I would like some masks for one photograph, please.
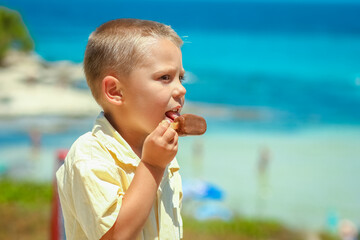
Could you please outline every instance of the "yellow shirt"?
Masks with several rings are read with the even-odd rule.
[[[72,146],[63,164],[56,173],[59,195],[64,218],[66,236],[68,240],[99,239],[112,227],[117,217],[122,203],[122,199],[132,180],[140,160],[127,143],[101,113],[98,118],[92,131],[81,136]],[[180,214],[180,208],[182,197],[181,181],[178,162],[174,159],[167,167],[157,193],[157,197],[151,210],[150,214],[138,239],[182,239],[182,222]]]

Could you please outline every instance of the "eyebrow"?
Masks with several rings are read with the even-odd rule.
[[[159,70],[153,73],[155,75],[161,74],[169,72],[173,72],[177,71],[176,68],[165,68],[160,70]],[[183,68],[180,70],[180,74],[185,75],[186,72]]]

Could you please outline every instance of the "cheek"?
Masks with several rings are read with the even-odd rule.
[[[168,105],[168,101],[162,98],[160,98],[157,96],[155,97],[143,99],[142,103],[140,103],[141,105],[141,110],[148,118],[152,119],[156,119],[162,117],[164,115]]]
[[[147,111],[147,115],[156,122],[158,122],[164,119],[165,115],[165,113],[168,109],[168,102],[169,102],[167,98],[161,97],[160,93],[159,95],[156,96],[150,104],[150,105],[146,111]]]
[[[165,88],[160,88],[162,89],[157,89],[157,90],[152,92],[151,95],[153,96],[149,96],[149,100],[150,98],[152,102],[158,106],[156,107],[162,108],[160,107],[166,108],[171,98],[171,91],[170,91]]]
[[[172,92],[167,89],[160,85],[160,86],[154,84],[142,89],[142,91],[138,91],[136,94],[136,98],[137,104],[146,115],[150,118],[159,118],[159,114],[164,115],[164,114],[168,107],[169,102],[171,98],[171,93]]]

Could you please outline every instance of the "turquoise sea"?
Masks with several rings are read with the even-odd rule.
[[[47,61],[68,60],[79,63],[82,59],[88,35],[100,24],[113,18],[128,17],[150,19],[170,24],[184,40],[183,53],[184,68],[187,72],[186,81],[188,109],[206,117],[209,131],[202,137],[181,139],[181,148],[178,155],[184,179],[201,178],[216,184],[227,193],[223,204],[238,214],[254,217],[268,217],[277,219],[296,227],[310,229],[329,228],[328,219],[350,219],[360,226],[360,191],[357,187],[360,177],[360,16],[360,1],[256,1],[138,1],[85,1],[1,0],[0,4],[20,12],[35,42],[35,51]],[[4,168],[12,169],[13,175],[45,181],[52,180],[56,150],[60,148],[69,148],[77,136],[90,129],[95,117],[87,119],[72,119],[49,116],[11,120],[0,119],[0,162]],[[29,128],[40,124],[43,128],[40,151],[30,147]],[[267,152],[268,164],[265,173],[259,174],[258,167],[263,151]],[[202,146],[200,155],[194,152],[194,146]]]
[[[360,2],[328,1],[315,2],[265,1],[261,2],[243,1],[117,1],[105,0],[100,4],[96,1],[48,1],[2,0],[3,4],[20,12],[36,44],[36,51],[45,59],[50,61],[63,60],[81,62],[88,35],[100,24],[108,20],[121,17],[143,18],[160,21],[173,26],[185,42],[183,49],[184,66],[188,72],[189,81],[187,99],[191,101],[250,107],[266,107],[269,111],[282,112],[279,120],[291,124],[294,120],[309,123],[315,120],[321,123],[360,123],[360,112],[353,110],[360,107],[359,89],[360,85],[360,15]]]

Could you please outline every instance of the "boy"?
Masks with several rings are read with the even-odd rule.
[[[183,105],[186,91],[182,84],[184,74],[181,51],[182,40],[170,27],[156,22],[133,19],[118,19],[103,24],[90,35],[84,58],[84,69],[87,81],[95,99],[103,109],[98,118],[92,131],[83,135],[73,144],[63,166],[56,172],[60,199],[63,212],[67,239],[182,239],[182,222],[180,214],[180,206],[182,195],[179,167],[175,157],[178,146],[178,134],[170,127],[170,123],[179,115]]]

